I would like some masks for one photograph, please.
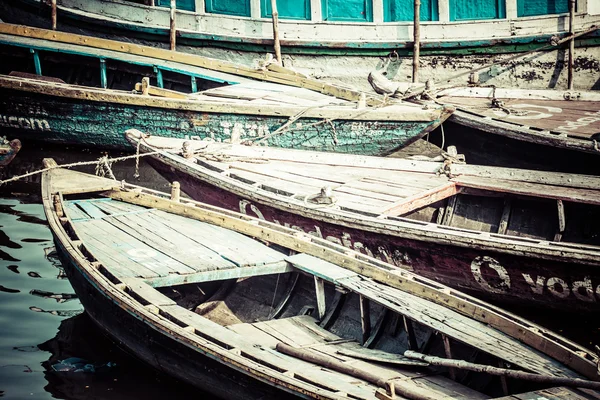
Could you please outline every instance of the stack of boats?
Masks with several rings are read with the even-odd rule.
[[[468,164],[454,151],[428,160],[384,157],[426,136],[449,118],[480,131],[561,149],[597,154],[597,93],[522,92],[469,88],[429,92],[428,101],[406,102],[310,78],[297,71],[268,63],[258,68],[148,46],[0,22],[0,134],[21,139],[134,151],[174,184],[170,194],[62,168],[48,157],[42,179],[43,204],[56,245],[71,283],[90,317],[117,342],[152,366],[211,393],[225,398],[436,399],[600,399],[600,371],[597,353],[485,301],[592,315],[600,312],[600,177]],[[590,114],[590,120],[556,123],[557,108]],[[527,98],[527,106],[516,101],[519,96]]]

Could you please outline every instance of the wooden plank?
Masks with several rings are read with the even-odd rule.
[[[96,248],[102,250],[104,254],[109,254],[114,259],[119,260],[119,265],[124,265],[128,268],[134,271],[140,271],[140,277],[147,277],[162,276],[174,273],[187,273],[194,272],[194,270],[162,253],[115,227],[106,221],[101,219],[81,221],[75,221],[74,224],[77,231],[80,235],[81,240],[87,245],[92,245]],[[102,262],[110,270],[113,265]],[[98,261],[103,261],[100,257]]]
[[[180,216],[156,210],[150,214],[160,218],[162,224],[166,226],[173,226],[177,227],[177,231],[183,234],[197,243],[208,247],[212,250],[220,254],[223,258],[239,266],[266,264],[282,260],[285,255],[251,238],[236,232],[210,224],[204,224],[203,229],[199,229],[198,221],[193,220]]]
[[[190,97],[184,93],[172,90],[162,88],[148,85],[145,89],[148,91],[148,95],[168,98],[179,99],[187,99]],[[142,92],[144,88],[142,83],[135,83],[135,91]]]
[[[285,257],[285,260],[290,263],[296,268],[332,283],[336,283],[341,279],[358,276],[359,275],[354,272],[347,270],[329,262],[304,253],[301,253]]]
[[[281,261],[270,264],[265,264],[258,266],[253,266],[237,267],[232,265],[232,268],[213,270],[209,270],[182,275],[171,275],[147,279],[144,281],[153,287],[162,287],[186,284],[235,279],[247,277],[286,273],[293,271],[293,269],[286,261]]]
[[[400,216],[416,210],[451,196],[458,194],[459,190],[456,186],[456,182],[448,182],[443,185],[403,199],[391,205],[382,212],[382,215]]]
[[[596,190],[574,188],[522,182],[518,182],[505,180],[473,177],[462,176],[451,179],[460,187],[471,188],[527,196],[557,199],[587,204],[600,205],[600,191]]]
[[[343,347],[337,348],[337,353],[350,357],[387,364],[407,366],[421,366],[421,367],[429,365],[428,363],[409,359],[400,354],[394,354],[379,350],[365,348],[360,346],[354,346],[351,348]]]
[[[138,278],[127,278],[123,277],[125,278],[120,278],[121,282],[125,283],[128,289],[136,294],[151,304],[158,306],[172,306],[176,305],[176,302],[158,291],[147,284],[142,280]]]
[[[361,343],[364,345],[371,334],[370,305],[369,299],[364,296],[359,295],[359,304],[361,319],[362,341]]]
[[[87,214],[82,210],[73,202],[68,201],[70,202],[63,202],[64,206],[65,210],[64,210],[69,217],[72,221],[79,220],[85,220],[90,219],[89,215]]]
[[[317,304],[317,308],[319,320],[323,319],[326,313],[326,304],[324,284],[324,280],[314,275],[315,291]]]
[[[498,230],[497,233],[503,235],[505,234],[508,226],[511,212],[512,208],[512,201],[508,198],[504,200],[504,206],[501,218],[498,226]]]

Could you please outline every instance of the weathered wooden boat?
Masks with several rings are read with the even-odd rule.
[[[403,57],[412,55],[414,36],[414,2],[410,0],[350,0],[342,2],[331,0],[277,0],[278,29],[282,53],[292,55],[285,59],[286,65],[305,69],[319,75],[357,83],[364,79],[382,57],[391,53]],[[270,1],[254,0],[176,0],[176,12],[171,13],[169,1],[141,1],[57,0],[57,29],[69,29],[69,25],[98,31],[105,35],[118,33],[129,37],[169,42],[172,26],[176,29],[177,44],[201,46],[201,51],[223,59],[244,58],[248,64],[261,53],[272,52],[273,40],[272,10]],[[421,24],[419,31],[421,62],[420,73],[421,81],[442,79],[487,63],[491,54],[498,58],[510,58],[515,51],[528,51],[543,47],[547,50],[552,37],[563,37],[569,34],[569,2],[565,0],[528,1],[524,0],[484,0],[476,3],[452,0],[422,0],[419,11]],[[566,74],[564,53],[540,51],[530,62],[511,66],[515,74],[486,77],[496,86],[513,86],[521,80],[522,87],[545,87],[562,71],[561,82]],[[577,46],[583,49],[578,55],[576,81],[577,87],[589,89],[596,84],[599,54],[600,34],[578,37]],[[32,24],[32,13],[40,18],[39,24],[44,27],[51,27],[50,5],[40,0],[8,0],[3,12],[5,20]],[[597,0],[576,0],[572,31],[578,33],[600,25],[600,7]],[[404,78],[412,74],[410,62],[401,62],[389,69],[390,75]]]
[[[22,147],[21,143],[19,139],[14,139],[10,141],[6,140],[4,137],[0,137],[0,167],[4,167],[8,165],[14,159],[21,148]]]
[[[575,312],[598,312],[600,297],[600,239],[598,221],[600,211],[600,177],[459,164],[451,161],[437,162],[331,154],[211,143],[195,143],[144,136],[140,132],[130,131],[127,138],[142,152],[158,151],[145,159],[165,178],[180,182],[183,190],[192,198],[300,230],[376,257],[447,285],[484,298],[509,303]]]
[[[600,152],[600,91],[576,91],[507,89],[488,87],[465,87],[443,90],[435,94],[435,102],[451,105],[457,108],[450,121],[461,126],[454,129],[446,129],[445,144],[450,143],[457,146],[470,163],[495,163],[558,170],[564,172],[577,172],[591,174],[600,174],[600,169],[596,166]],[[437,144],[442,139],[437,136]]]
[[[366,154],[387,154],[413,142],[435,128],[449,116],[453,109],[440,106],[427,108],[407,103],[384,104],[374,96],[361,96],[356,92],[302,77],[280,67],[279,73],[262,72],[228,63],[143,46],[0,23],[0,53],[8,60],[0,68],[0,111],[0,126],[8,134],[18,134],[22,140],[35,139],[62,143],[118,148],[129,147],[121,132],[130,128],[145,129],[152,127],[157,134],[169,137],[258,142],[267,145]],[[136,82],[141,83],[145,74],[151,77],[150,84],[138,85],[139,91],[132,93]],[[271,80],[277,83],[252,80],[241,75]],[[308,86],[324,93],[297,86]],[[349,100],[332,97],[336,94]]]
[[[475,399],[502,396],[506,399],[535,397],[585,399],[600,397],[596,357],[584,348],[509,313],[434,282],[322,239],[274,224],[179,197],[177,189],[169,195],[83,173],[55,168],[44,173],[42,185],[44,207],[68,276],[88,315],[122,346],[152,366],[223,398],[284,398],[290,395],[306,398],[333,399],[411,398],[416,399],[466,398]],[[448,358],[464,359],[463,365],[480,368],[476,371],[428,367],[428,363]],[[499,378],[486,374],[481,368],[521,378]],[[416,360],[424,354],[441,357],[425,362]]]

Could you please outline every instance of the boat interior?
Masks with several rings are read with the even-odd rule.
[[[159,315],[169,329],[182,330],[225,351],[231,351],[275,373],[281,373],[315,387],[354,399],[373,398],[378,386],[355,377],[278,351],[277,346],[282,343],[312,354],[323,356],[361,371],[368,371],[409,390],[431,399],[506,397],[514,400],[513,394],[527,392],[531,395],[548,396],[563,393],[573,399],[584,399],[584,393],[577,389],[550,388],[519,380],[496,377],[484,373],[432,366],[403,356],[404,351],[410,349],[426,354],[558,376],[576,376],[573,372],[557,362],[506,334],[451,309],[378,282],[319,258],[246,236],[219,226],[144,206],[132,204],[99,195],[95,198],[78,194],[55,198],[54,205],[63,227],[74,245],[112,284],[147,310]],[[61,193],[86,191],[86,185],[77,179],[65,179],[54,189]],[[73,171],[55,170],[55,174],[75,178]],[[89,186],[109,188],[97,177]]]

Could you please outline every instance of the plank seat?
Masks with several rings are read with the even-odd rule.
[[[557,376],[569,376],[573,377],[577,375],[556,361],[547,359],[534,349],[525,347],[515,339],[478,321],[469,318],[457,312],[451,311],[444,307],[424,300],[416,296],[374,281],[340,267],[336,265],[306,254],[285,257],[295,268],[335,284],[346,288],[399,314],[432,328],[457,340],[467,343],[471,343],[482,351],[498,357],[527,370],[539,373],[551,374]]]

